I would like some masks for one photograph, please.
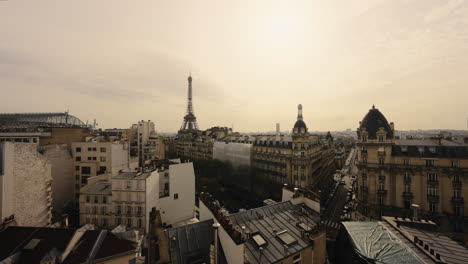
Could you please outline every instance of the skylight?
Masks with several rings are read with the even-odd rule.
[[[286,230],[279,232],[276,234],[279,239],[284,243],[282,244],[289,245],[293,243],[298,241]]]
[[[266,245],[267,243],[263,237],[259,234],[257,234],[252,237],[253,239],[259,248],[260,247]]]

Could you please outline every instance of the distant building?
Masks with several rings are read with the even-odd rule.
[[[12,215],[18,226],[34,226],[43,227],[51,224],[52,218],[52,167],[50,162],[42,155],[37,150],[37,144],[4,142],[0,144],[0,219],[5,219]]]
[[[467,205],[464,201],[464,197],[468,197],[468,142],[457,142],[439,137],[434,137],[430,139],[410,140],[396,139],[394,124],[388,122],[382,113],[373,106],[360,123],[357,133],[358,137],[358,162],[359,174],[358,178],[359,192],[359,211],[365,215],[378,219],[381,215],[402,216],[412,216],[411,204],[417,204],[420,208],[420,214],[438,223],[444,231],[453,232],[458,239],[463,239],[462,232],[468,234]]]
[[[6,141],[9,142],[23,142],[36,143],[40,146],[58,144],[66,144],[70,148],[72,142],[78,142],[83,141],[86,137],[92,135],[91,127],[84,123],[79,119],[66,112],[64,113],[8,113],[0,114],[0,142]]]
[[[438,264],[442,263],[451,264],[460,264],[465,263],[468,258],[468,249],[460,245],[455,241],[447,237],[442,233],[437,232],[435,223],[423,220],[416,220],[405,218],[383,217],[381,221],[343,222],[336,242],[334,255],[336,263],[405,263]]]
[[[148,231],[149,221],[149,213],[153,207],[161,212],[162,223],[169,225],[189,219],[194,217],[195,195],[195,178],[192,163],[182,163],[166,160],[154,161],[144,172],[128,171],[119,172],[109,180],[92,182],[81,189],[80,202],[80,224],[93,224],[105,228],[113,227],[123,224],[130,228]]]
[[[164,159],[164,142],[162,136],[158,136],[156,132],[154,123],[150,120],[146,121],[142,120],[137,123],[138,124],[133,124],[128,133],[128,139],[130,143],[130,155],[138,157],[138,163],[139,167],[144,167],[146,161],[157,159]]]
[[[209,160],[213,159],[213,147],[216,140],[223,138],[231,134],[232,130],[226,127],[213,127],[202,132],[198,130],[194,131],[180,131],[177,135],[177,155],[180,157],[192,160]]]
[[[277,136],[271,135],[257,136],[253,144],[252,161],[252,167],[264,175],[281,183],[286,183],[291,186],[308,187],[315,191],[324,190],[333,182],[333,178],[329,176],[335,171],[335,166],[334,162],[335,154],[334,150],[329,142],[331,136],[325,140],[321,140],[319,136],[310,134],[302,116],[302,106],[299,104],[297,121],[294,126],[292,135],[283,135]]]
[[[4,230],[0,231],[0,263],[20,264],[25,263],[44,263],[65,264],[88,263],[105,264],[103,263],[126,264],[135,259],[139,253],[138,242],[123,239],[119,237],[119,233],[115,233],[106,231],[88,230],[84,228],[76,229],[33,227],[9,227]]]

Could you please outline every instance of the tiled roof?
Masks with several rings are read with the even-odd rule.
[[[99,181],[95,183],[90,185],[87,185],[81,188],[81,193],[84,194],[92,194],[107,195],[111,195],[112,193],[112,187],[111,182],[110,182]]]
[[[289,201],[287,201],[229,215],[228,217],[234,229],[241,230],[245,226],[245,232],[248,232],[250,238],[245,241],[245,253],[249,263],[274,263],[293,255],[313,245],[311,241],[303,235],[304,227],[310,230],[316,229],[319,221],[319,215],[315,211],[304,209],[307,207],[300,205],[294,205]],[[262,250],[259,249],[261,244]]]

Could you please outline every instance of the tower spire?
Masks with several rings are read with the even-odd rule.
[[[196,120],[193,109],[192,96],[192,78],[191,74],[189,74],[188,81],[188,97],[187,112],[185,116],[184,115],[184,120],[180,130],[183,131],[189,131],[198,130],[198,126]]]
[[[298,106],[298,113],[297,120],[303,120],[302,111],[302,106],[300,103]]]

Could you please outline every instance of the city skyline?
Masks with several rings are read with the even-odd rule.
[[[63,3],[48,1],[21,3],[14,1],[1,1],[0,9],[0,41],[0,77],[3,83],[0,112],[56,112],[69,110],[72,115],[90,123],[96,118],[100,128],[127,127],[138,120],[153,120],[159,132],[177,132],[186,113],[187,77],[191,71],[193,78],[193,105],[199,128],[204,129],[214,126],[233,126],[236,132],[274,131],[275,123],[281,123],[281,131],[290,131],[294,125],[297,104],[304,106],[304,120],[311,131],[338,131],[350,128],[354,131],[368,110],[375,104],[395,126],[395,130],[426,129],[467,129],[468,108],[464,99],[468,96],[466,72],[468,68],[468,4],[462,1],[391,1],[370,0],[355,4],[331,3],[266,1],[243,1],[235,2],[203,1],[196,3],[185,1],[142,2],[137,5],[118,1],[86,1]]]

